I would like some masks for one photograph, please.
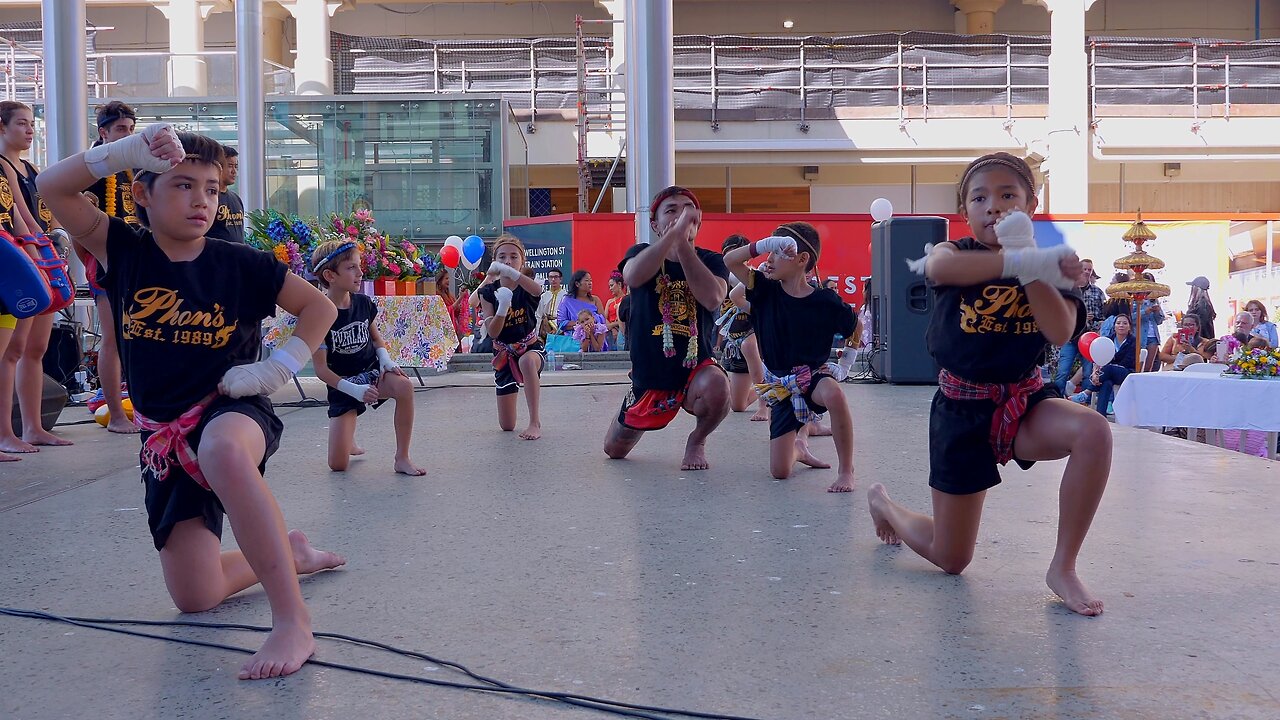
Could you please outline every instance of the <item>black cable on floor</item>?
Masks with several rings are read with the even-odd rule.
[[[402,674],[315,659],[307,660],[311,664],[361,674],[455,689],[546,699],[626,717],[645,718],[649,720],[669,720],[670,716],[696,717],[706,720],[757,720],[749,717],[666,708],[615,701],[577,694],[519,688],[478,674],[459,663],[438,659],[424,653],[402,649],[377,641],[334,633],[314,632],[315,637],[342,641],[379,649],[406,657],[422,660],[461,672],[486,685],[475,685]],[[249,654],[255,653],[250,649],[206,641],[172,637],[118,628],[111,625],[136,625],[154,627],[195,627],[209,629],[225,629],[258,632],[270,632],[270,627],[231,623],[211,623],[192,621],[160,621],[62,616],[42,611],[16,608],[0,607],[0,614],[19,618],[43,620],[126,635]]]

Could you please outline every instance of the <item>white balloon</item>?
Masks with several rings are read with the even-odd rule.
[[[1094,363],[1099,366],[1108,364],[1115,357],[1116,351],[1116,347],[1113,341],[1108,337],[1102,336],[1093,340],[1089,346],[1090,355]]]
[[[463,240],[460,236],[454,235],[450,235],[446,240],[444,244],[446,246],[452,246],[458,249],[460,257],[462,255],[462,246]]]
[[[889,219],[893,214],[893,207],[891,202],[885,198],[877,198],[870,204],[870,213],[875,221],[880,222]]]
[[[465,255],[460,254],[459,258],[459,262],[463,265],[466,270],[470,271],[475,270],[479,263],[481,259],[477,259],[477,261],[473,262],[468,261]]]

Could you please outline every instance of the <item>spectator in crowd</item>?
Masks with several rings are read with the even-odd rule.
[[[573,275],[570,282],[567,295],[560,300],[555,319],[558,331],[566,335],[572,334],[580,312],[585,308],[597,316],[597,322],[604,323],[604,306],[599,297],[593,294],[593,279],[587,270],[578,270]]]
[[[1136,360],[1136,340],[1132,333],[1132,327],[1128,314],[1116,315],[1114,325],[1116,349],[1115,355],[1109,363],[1100,367],[1096,365],[1090,377],[1083,385],[1088,389],[1098,392],[1098,412],[1105,415],[1109,414],[1109,407],[1115,391],[1133,370]]]
[[[222,239],[230,242],[245,243],[244,226],[244,212],[243,203],[238,194],[229,189],[230,185],[235,184],[238,178],[238,152],[234,147],[223,146],[225,165],[221,168],[220,189],[217,208],[212,226],[207,233],[207,237]]]
[[[863,282],[862,295],[863,302],[858,314],[858,321],[860,333],[858,348],[864,349],[869,352],[873,342],[873,320],[871,310],[870,277]]]
[[[627,289],[620,271],[615,270],[610,275],[608,284],[611,296],[605,303],[605,319],[609,334],[610,346],[616,349],[624,349],[624,323],[619,318],[619,308],[626,296]]]
[[[1240,312],[1235,315],[1233,325],[1233,332],[1218,339],[1215,350],[1217,362],[1228,362],[1237,348],[1244,347],[1251,349],[1256,348],[1271,348],[1266,338],[1253,333],[1254,327],[1253,315],[1248,312]]]
[[[839,293],[838,286],[838,280],[834,278],[829,278],[822,282],[822,289],[832,290]]]
[[[1209,280],[1203,276],[1198,276],[1186,284],[1191,287],[1187,312],[1195,314],[1199,317],[1201,336],[1206,339],[1212,339],[1216,337],[1216,333],[1214,329],[1214,321],[1216,317],[1216,312],[1213,307],[1208,291],[1210,286]]]
[[[1079,285],[1086,312],[1086,318],[1081,332],[1098,332],[1103,318],[1103,307],[1107,300],[1105,293],[1094,283],[1100,277],[1095,273],[1092,259],[1083,259]],[[1067,380],[1071,376],[1077,356],[1081,363],[1083,376],[1088,376],[1092,373],[1093,363],[1079,352],[1077,345],[1079,334],[1060,348],[1057,370],[1054,380],[1060,391],[1066,393]]]
[[[1165,320],[1165,315],[1158,299],[1150,298],[1141,302],[1141,318],[1133,316],[1135,336],[1138,329],[1136,325],[1140,319],[1141,327],[1141,335],[1139,347],[1146,351],[1142,369],[1145,372],[1155,369],[1157,356],[1161,341],[1159,327]],[[1154,276],[1148,272],[1144,272],[1141,277],[1148,282],[1154,282]]]
[[[1179,327],[1179,331],[1168,338],[1158,354],[1158,358],[1163,364],[1165,370],[1184,370],[1188,365],[1204,362],[1207,354],[1203,347],[1209,342],[1200,337],[1199,316],[1191,313],[1183,314]]]
[[[544,336],[556,332],[556,320],[561,300],[565,297],[566,293],[562,283],[563,271],[559,268],[551,268],[547,273],[548,289],[542,293],[538,311],[540,334]]]
[[[459,342],[455,349],[455,353],[461,349],[461,341],[465,336],[470,334],[470,307],[465,298],[456,298],[449,287],[451,274],[448,269],[442,267],[436,276],[436,291],[448,311]]]
[[[605,323],[599,322],[598,315],[583,307],[579,312],[570,334],[579,345],[581,352],[601,352],[605,347],[605,338],[607,334],[607,328]]]
[[[1252,315],[1254,322],[1254,328],[1252,334],[1266,339],[1272,349],[1280,346],[1280,339],[1277,332],[1277,325],[1273,322],[1269,321],[1267,311],[1263,303],[1257,299],[1246,302],[1245,311]]]

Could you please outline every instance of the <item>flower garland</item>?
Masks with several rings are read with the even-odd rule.
[[[105,179],[105,186],[104,211],[109,217],[122,217],[117,215],[118,185],[117,174],[110,174]],[[126,178],[131,187],[133,180],[133,173],[129,170],[125,170]],[[127,206],[125,211],[129,212]]]
[[[675,357],[674,341],[672,327],[674,320],[671,298],[671,292],[673,283],[666,271],[666,262],[664,258],[662,270],[657,279],[657,287],[659,294],[659,304],[662,317],[662,345],[664,357]],[[697,314],[696,309],[691,313],[688,329],[689,340],[682,365],[686,368],[695,368],[698,361],[698,331]]]

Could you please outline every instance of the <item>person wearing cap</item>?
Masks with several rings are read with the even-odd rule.
[[[1105,293],[1094,283],[1099,277],[1094,268],[1092,259],[1081,259],[1082,270],[1079,281],[1079,286],[1086,313],[1085,323],[1081,332],[1074,337],[1060,348],[1057,370],[1054,382],[1065,395],[1067,382],[1071,376],[1075,359],[1079,357],[1082,368],[1082,377],[1090,377],[1094,364],[1080,352],[1077,345],[1080,334],[1088,332],[1097,332],[1104,318],[1103,309],[1107,299]]]
[[[238,243],[245,243],[243,202],[235,192],[228,187],[236,182],[238,175],[238,153],[235,148],[223,145],[225,160],[221,172],[219,199],[212,226],[206,236]]]
[[[77,252],[85,266],[86,277],[98,315],[100,327],[97,368],[103,397],[108,410],[107,430],[114,433],[129,434],[139,432],[123,407],[122,370],[111,308],[105,292],[98,283],[98,264],[95,257],[86,252]],[[84,194],[109,217],[118,217],[134,229],[143,227],[132,194],[133,170],[127,169],[96,181]],[[98,107],[96,113],[98,136],[94,146],[119,140],[133,134],[136,121],[136,112],[127,104],[117,100]]]
[[[1213,323],[1216,318],[1216,314],[1209,294],[1210,282],[1205,276],[1199,276],[1186,283],[1191,288],[1188,303],[1188,312],[1198,315],[1200,319],[1200,329],[1201,337],[1205,339],[1212,339],[1217,338]]]
[[[687,439],[681,470],[708,469],[705,445],[708,437],[729,413],[729,381],[713,356],[716,317],[728,290],[728,271],[720,253],[696,247],[694,243],[701,221],[700,203],[692,191],[673,185],[658,192],[650,205],[650,226],[659,238],[650,244],[638,244],[629,249],[619,267],[631,292],[626,344],[632,363],[632,387],[608,430],[603,450],[612,459],[624,459],[646,431],[664,429],[682,409],[696,417],[696,425]]]
[[[543,286],[529,273],[525,273],[526,251],[522,241],[513,235],[505,233],[498,237],[493,248],[494,262],[490,265],[483,285],[477,290],[488,336],[492,339],[499,427],[504,431],[513,431],[517,422],[517,392],[524,387],[529,414],[529,425],[519,436],[521,440],[535,440],[541,437],[540,410],[540,374],[544,366],[545,350],[538,328],[538,313]]]

